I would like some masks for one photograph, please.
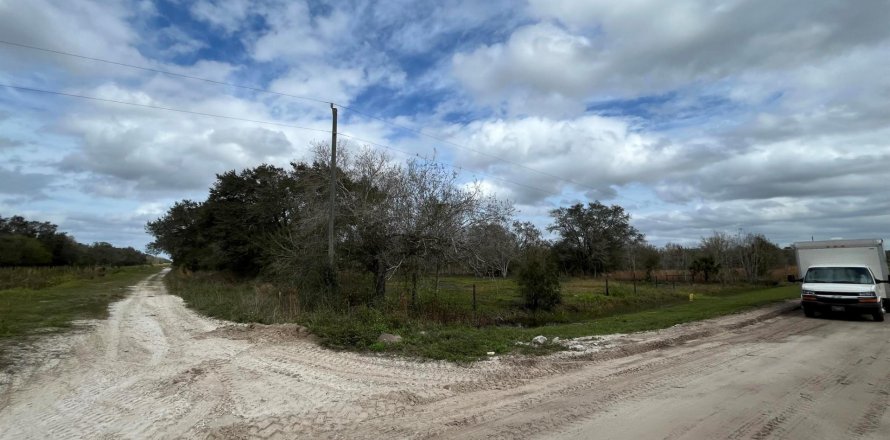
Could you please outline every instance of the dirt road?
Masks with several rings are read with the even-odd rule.
[[[335,352],[319,348],[294,326],[239,327],[203,318],[185,308],[179,298],[166,294],[158,275],[135,286],[130,297],[113,305],[110,318],[88,331],[45,340],[13,375],[0,376],[0,438],[565,438],[806,438],[811,439],[890,438],[890,326],[865,320],[805,319],[797,313],[780,313],[787,305],[654,332],[582,341],[589,350],[536,359],[496,359],[465,366]]]

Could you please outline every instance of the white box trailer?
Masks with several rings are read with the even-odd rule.
[[[801,242],[794,243],[799,277],[793,281],[802,281],[801,292],[802,307],[806,316],[811,317],[817,312],[848,312],[872,315],[876,321],[883,321],[888,304],[887,283],[890,282],[886,256],[881,239],[864,239],[860,240],[836,240]]]

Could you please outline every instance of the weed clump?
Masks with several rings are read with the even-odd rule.
[[[523,262],[518,273],[517,280],[527,308],[533,311],[542,310],[550,310],[562,301],[559,278],[559,271],[548,249],[530,249],[525,252]]]

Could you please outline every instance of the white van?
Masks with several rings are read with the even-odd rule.
[[[886,311],[890,304],[887,298],[888,268],[882,240],[877,239],[865,240],[839,240],[800,242],[794,243],[797,265],[799,273],[797,278],[789,274],[789,281],[802,281],[801,292],[801,304],[806,317],[813,317],[818,312],[845,312],[872,315],[875,321],[883,321]]]

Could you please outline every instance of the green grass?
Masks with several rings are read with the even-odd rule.
[[[100,275],[85,269],[67,268],[42,268],[30,273],[23,270],[17,270],[17,274],[22,276],[11,276],[13,269],[2,269],[0,272],[4,277],[6,288],[0,290],[0,342],[15,341],[38,332],[56,331],[70,327],[73,320],[103,318],[107,316],[109,303],[122,298],[127,294],[127,288],[149,275],[159,271],[159,267],[145,266],[119,268],[109,268]],[[38,281],[35,272],[45,277],[44,282]],[[12,280],[18,280],[19,285],[11,288]],[[2,362],[2,352],[0,352],[0,362]]]
[[[459,361],[473,361],[484,357],[491,351],[501,354],[516,350],[527,353],[540,354],[551,352],[559,347],[548,346],[536,347],[515,345],[517,341],[528,342],[537,335],[566,338],[661,329],[685,322],[712,318],[794,298],[799,295],[799,287],[791,285],[775,288],[751,290],[732,289],[729,293],[696,294],[694,301],[676,304],[578,322],[550,324],[532,327],[502,326],[477,327],[462,325],[438,325],[412,320],[388,318],[376,311],[365,309],[346,317],[334,315],[309,317],[308,324],[312,332],[320,336],[327,345],[337,348],[379,349],[423,358]],[[402,343],[385,347],[373,346],[380,332],[398,333],[404,338]]]
[[[92,266],[84,267],[66,266],[62,267],[0,267],[0,291],[15,288],[41,289],[76,280],[90,280],[102,277],[110,270],[118,270]]]
[[[570,323],[657,307],[687,301],[690,293],[697,295],[727,295],[751,289],[751,285],[689,284],[659,284],[657,288],[654,283],[638,281],[635,290],[633,282],[609,281],[609,295],[605,294],[607,285],[603,279],[581,278],[566,278],[561,281],[563,304],[550,312],[541,312],[533,318],[522,308],[519,289],[513,279],[458,277],[448,277],[439,282],[439,294],[435,293],[434,283],[430,280],[421,290],[419,310],[429,309],[435,317],[436,308],[446,308],[451,314],[452,321],[455,315],[463,318],[463,322],[479,325],[500,324],[512,324],[535,325],[541,323]],[[406,287],[396,284],[390,297],[390,307],[399,295],[407,296]],[[472,285],[476,286],[477,312],[472,314]],[[449,323],[447,319],[439,322]]]
[[[171,272],[165,280],[172,293],[182,296],[189,306],[210,316],[240,322],[280,323],[298,322],[307,326],[323,343],[331,348],[395,353],[427,359],[440,359],[463,362],[480,359],[492,351],[501,354],[516,351],[535,354],[552,352],[557,346],[535,347],[516,345],[517,340],[527,342],[537,335],[565,338],[666,328],[679,323],[710,318],[796,297],[799,293],[796,285],[773,288],[738,285],[662,285],[656,288],[653,284],[639,283],[635,294],[632,283],[610,283],[610,295],[606,296],[604,282],[596,279],[574,278],[562,281],[563,303],[554,310],[533,315],[522,308],[516,284],[512,279],[480,279],[469,277],[446,277],[440,280],[438,291],[433,280],[425,280],[420,286],[417,306],[413,309],[408,305],[409,292],[406,283],[390,282],[386,306],[376,309],[359,306],[347,310],[324,308],[308,311],[300,310],[298,292],[277,289],[274,285],[254,282],[238,282],[218,274],[192,274],[187,276]],[[384,332],[402,335],[402,343],[386,345],[377,342],[377,337]],[[472,310],[472,287],[476,285],[477,311]],[[695,293],[695,301],[688,301],[689,293]]]
[[[780,287],[750,290],[733,289],[729,292],[716,292],[709,294],[696,294],[694,300],[659,308],[615,315],[595,320],[576,323],[550,326],[542,326],[525,334],[535,333],[547,336],[559,336],[565,338],[572,338],[580,336],[635,332],[665,328],[681,323],[712,318],[799,297],[799,285],[787,285]]]

